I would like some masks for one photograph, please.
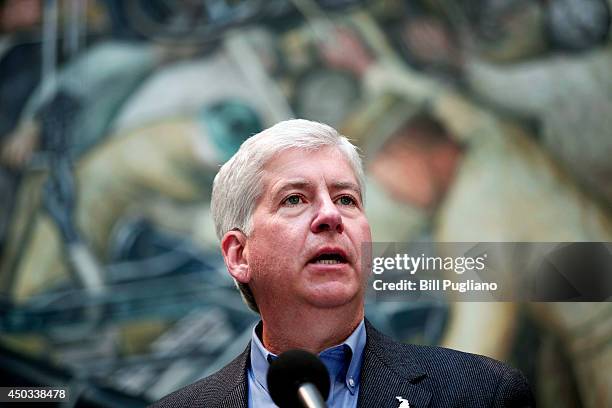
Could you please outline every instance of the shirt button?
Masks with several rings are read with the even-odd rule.
[[[349,378],[348,383],[350,387],[354,387],[355,385],[355,380],[354,382],[353,378]]]

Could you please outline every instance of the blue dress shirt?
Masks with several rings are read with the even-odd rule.
[[[366,339],[367,338],[363,319],[358,326],[348,338],[341,344],[327,349],[320,353],[319,357],[329,371],[331,388],[327,402],[328,408],[356,408],[359,390],[360,371]],[[253,330],[251,343],[250,364],[248,371],[248,404],[249,408],[260,408],[277,407],[272,401],[268,392],[266,377],[270,361],[277,357],[265,349],[256,331],[257,325]]]

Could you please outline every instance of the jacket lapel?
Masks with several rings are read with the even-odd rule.
[[[399,408],[401,401],[395,397],[400,397],[408,401],[410,408],[427,408],[432,394],[426,389],[416,384],[426,376],[425,370],[420,370],[416,362],[411,361],[404,346],[383,335],[373,328],[366,319],[366,326],[367,338],[361,370],[360,388],[357,408]]]
[[[235,359],[230,365],[226,367],[227,371],[224,376],[223,382],[220,386],[218,394],[219,399],[209,406],[221,408],[231,407],[242,408],[248,408],[248,386],[247,371],[250,360],[250,341],[244,352]]]

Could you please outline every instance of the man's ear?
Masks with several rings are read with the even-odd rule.
[[[247,284],[250,280],[250,271],[245,252],[246,242],[246,235],[238,230],[231,230],[224,235],[221,241],[221,248],[226,266],[231,276],[239,282]]]

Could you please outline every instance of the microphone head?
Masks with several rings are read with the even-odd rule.
[[[275,404],[282,408],[293,408],[303,406],[298,397],[298,390],[301,385],[308,383],[314,384],[325,401],[328,397],[330,388],[330,379],[327,369],[317,356],[306,351],[302,350],[289,350],[281,355],[270,364],[267,375],[268,389],[271,397]]]

